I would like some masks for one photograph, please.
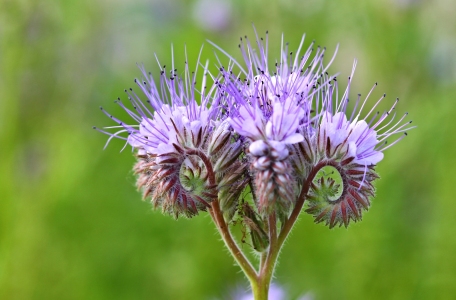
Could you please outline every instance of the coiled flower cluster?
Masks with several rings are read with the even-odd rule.
[[[344,93],[339,97],[336,77],[327,73],[335,54],[328,63],[324,63],[326,49],[311,45],[303,52],[304,36],[295,52],[290,52],[287,44],[282,44],[281,54],[272,64],[268,52],[268,34],[262,39],[256,33],[256,42],[252,43],[247,37],[242,38],[239,46],[243,60],[239,61],[220,48],[214,45],[228,60],[224,66],[219,58],[219,74],[211,74],[198,61],[196,70],[204,71],[201,89],[196,88],[197,72],[191,73],[187,62],[182,77],[174,67],[169,71],[160,66],[159,84],[141,66],[142,78],[135,81],[145,97],[145,102],[131,89],[126,91],[131,105],[124,105],[119,99],[117,103],[131,116],[132,121],[124,122],[104,111],[118,126],[98,130],[113,137],[123,139],[136,150],[137,161],[134,170],[138,177],[137,185],[143,192],[144,199],[150,199],[154,206],[175,217],[183,216],[192,217],[205,210],[219,208],[227,222],[241,220],[251,234],[255,249],[266,249],[269,240],[262,238],[270,228],[268,219],[272,216],[283,223],[306,201],[305,211],[314,216],[316,222],[323,222],[331,228],[337,225],[349,226],[350,221],[360,221],[363,211],[368,209],[375,192],[373,181],[378,178],[374,168],[384,157],[383,151],[403,138],[410,122],[404,121],[405,115],[396,121],[394,112],[397,100],[388,111],[373,113],[385,96],[381,97],[365,115],[368,100],[376,85],[363,100],[358,96],[354,110],[348,112],[349,95],[354,68]],[[324,168],[330,168],[333,173],[326,174]],[[386,139],[393,139],[392,143],[386,145]],[[114,133],[106,129],[116,128]]]

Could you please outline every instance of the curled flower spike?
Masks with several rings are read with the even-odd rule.
[[[135,81],[148,100],[145,104],[132,89],[126,92],[134,110],[130,109],[120,101],[116,101],[132,118],[135,125],[123,122],[104,111],[110,118],[117,122],[122,129],[113,133],[99,129],[103,133],[110,135],[108,142],[114,137],[124,139],[127,143],[137,150],[138,162],[135,167],[135,172],[138,176],[137,186],[143,190],[144,198],[150,197],[155,207],[161,208],[163,212],[171,214],[177,217],[182,214],[189,217],[197,214],[199,210],[205,210],[216,196],[217,192],[207,178],[208,174],[202,171],[205,167],[203,162],[195,156],[195,150],[205,150],[220,116],[218,105],[221,96],[214,84],[206,93],[206,80],[204,75],[202,92],[197,91],[195,84],[196,72],[191,74],[186,63],[183,79],[179,77],[173,65],[171,72],[167,72],[165,66],[160,68],[160,80],[158,88],[151,74],[147,74],[142,66],[140,68],[143,74],[143,78]],[[128,137],[121,136],[124,132],[128,133]]]
[[[376,83],[363,102],[358,112],[357,108],[360,103],[360,94],[349,119],[347,116],[348,96],[351,82],[356,64],[356,61],[346,90],[341,100],[337,99],[337,80],[321,90],[320,97],[322,110],[317,117],[318,121],[315,126],[315,135],[310,138],[316,145],[316,150],[312,153],[304,142],[302,154],[308,157],[313,157],[316,167],[331,166],[341,175],[342,192],[337,199],[331,198],[336,193],[334,189],[329,193],[335,182],[331,178],[317,180],[313,182],[306,212],[313,214],[316,222],[324,221],[332,228],[338,224],[348,226],[350,219],[354,221],[361,220],[362,210],[368,210],[370,203],[369,199],[374,196],[375,189],[372,183],[378,176],[374,170],[375,165],[384,158],[383,151],[387,148],[401,140],[406,135],[406,131],[413,128],[408,126],[412,121],[404,122],[405,113],[397,122],[393,122],[396,115],[391,113],[395,109],[398,99],[389,110],[382,113],[372,114],[376,106],[384,99],[386,95],[382,96],[367,114],[361,120],[361,114],[367,100],[377,85]],[[385,140],[391,136],[395,141],[387,147]]]
[[[239,46],[244,60],[244,67],[227,54],[231,61],[227,69],[220,67],[223,79],[222,88],[228,96],[226,105],[228,113],[228,121],[234,131],[248,140],[249,144],[248,149],[251,159],[251,169],[255,175],[255,189],[257,196],[260,213],[269,214],[276,208],[286,215],[294,205],[297,180],[293,180],[293,170],[288,160],[290,152],[290,146],[304,140],[303,131],[310,123],[310,100],[319,89],[315,86],[326,70],[322,63],[325,49],[318,48],[313,57],[313,43],[304,54],[300,56],[304,41],[303,37],[296,53],[289,52],[287,43],[284,47],[282,37],[282,48],[280,58],[271,70],[268,65],[268,36],[266,32],[266,39],[256,37],[256,48],[252,46],[247,37],[241,38],[242,42]],[[233,70],[237,66],[240,70],[240,75],[235,77]],[[240,77],[245,76],[243,81]]]

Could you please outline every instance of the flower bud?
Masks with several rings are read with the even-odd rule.
[[[259,140],[250,144],[249,148],[250,154],[256,157],[259,157],[267,155],[269,151],[269,147],[263,140]]]
[[[243,203],[241,207],[241,212],[243,223],[247,228],[250,234],[251,239],[254,249],[259,252],[263,252],[268,248],[269,244],[269,239],[267,234],[265,230],[265,223],[262,221],[260,216],[256,214],[252,207],[247,203]]]

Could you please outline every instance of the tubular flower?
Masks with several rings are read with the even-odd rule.
[[[382,96],[367,114],[361,119],[361,113],[369,97],[377,84],[371,90],[363,102],[358,112],[357,111],[361,95],[359,95],[350,118],[347,117],[347,108],[350,85],[354,70],[349,78],[348,86],[341,100],[335,99],[337,88],[337,80],[320,91],[321,110],[317,117],[318,121],[315,125],[315,134],[308,139],[317,145],[314,151],[304,150],[306,157],[312,157],[317,169],[326,166],[332,166],[341,176],[342,189],[339,197],[333,198],[337,192],[338,186],[332,178],[320,178],[312,183],[307,212],[313,214],[316,222],[325,221],[331,228],[337,225],[342,225],[348,226],[350,219],[356,222],[361,219],[363,210],[368,210],[370,203],[370,198],[374,196],[375,189],[372,183],[378,176],[375,172],[375,165],[384,158],[383,151],[393,145],[406,136],[406,131],[413,127],[408,127],[411,121],[403,122],[407,112],[398,121],[394,122],[395,117],[392,113],[396,106],[398,99],[388,111],[373,114],[374,110],[386,95]],[[387,146],[386,139],[391,137],[395,140]],[[306,145],[301,149],[310,149]],[[304,142],[308,145],[309,141]]]
[[[108,142],[114,137],[123,139],[137,151],[138,161],[133,171],[138,175],[137,187],[142,189],[144,198],[150,197],[154,207],[161,208],[163,212],[173,215],[177,218],[181,214],[190,217],[207,208],[212,200],[216,198],[215,182],[210,182],[208,171],[203,160],[197,154],[204,154],[215,126],[220,118],[218,106],[220,94],[214,85],[205,93],[205,78],[203,82],[203,89],[197,102],[196,97],[199,92],[195,88],[195,75],[191,76],[186,63],[185,75],[184,79],[177,76],[175,68],[167,75],[164,67],[160,70],[160,88],[157,87],[151,74],[147,74],[142,66],[143,80],[134,80],[147,98],[147,103],[143,102],[133,90],[126,91],[134,111],[126,107],[119,99],[118,103],[132,118],[137,125],[131,125],[116,118],[104,111],[109,117],[118,123],[121,130],[113,133],[98,129],[110,135]],[[221,147],[213,153],[215,158],[218,154],[217,151],[225,149]],[[124,132],[128,133],[128,137],[120,136]]]

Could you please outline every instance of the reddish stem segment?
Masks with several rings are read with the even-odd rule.
[[[324,162],[326,161],[318,163],[315,167],[313,167],[308,176],[307,179],[302,188],[294,209],[291,214],[287,221],[285,222],[278,239],[278,243],[279,247],[281,247],[292,228],[298,217],[300,213],[310,188],[312,182],[317,174],[320,170],[322,168],[332,163],[328,162]]]

